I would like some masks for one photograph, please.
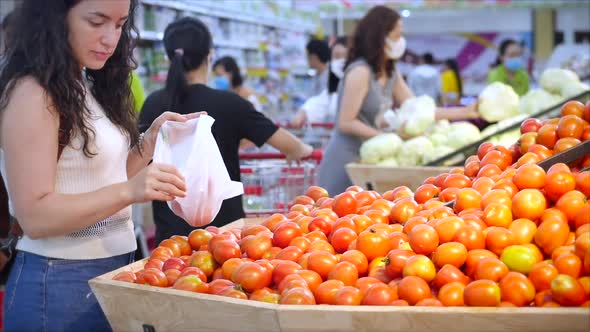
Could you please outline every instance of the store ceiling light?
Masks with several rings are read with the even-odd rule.
[[[401,16],[405,18],[409,17],[411,14],[410,10],[406,9],[405,9],[401,11]]]

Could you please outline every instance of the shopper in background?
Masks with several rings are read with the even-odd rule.
[[[133,70],[130,76],[130,83],[133,100],[134,110],[139,113],[145,101],[145,94],[139,75]]]
[[[523,58],[523,50],[521,45],[517,41],[510,39],[502,41],[499,47],[499,54],[493,69],[488,74],[488,83],[497,82],[501,82],[510,85],[519,96],[521,96],[527,93],[529,89],[529,76],[526,69],[526,64]]]
[[[418,96],[423,95],[428,95],[436,101],[439,101],[440,91],[440,74],[438,69],[433,66],[434,60],[432,53],[426,53],[421,56],[419,65],[415,67],[408,76],[408,86],[413,93]]]
[[[172,109],[180,113],[189,113],[195,110],[206,111],[215,119],[212,131],[231,179],[240,182],[240,171],[238,151],[240,140],[245,138],[253,142],[258,146],[268,143],[286,155],[288,160],[298,160],[311,154],[312,148],[300,141],[286,130],[278,128],[272,121],[254,109],[251,103],[231,92],[214,89],[207,86],[213,44],[211,35],[207,27],[200,20],[193,18],[183,18],[170,24],[166,29],[164,35],[164,44],[167,55],[171,62],[165,89],[157,91],[148,96],[140,116],[139,126],[141,131],[149,127],[154,119],[167,110]],[[156,226],[156,243],[176,234],[186,235],[194,229],[170,210],[166,203],[153,201],[153,213]],[[242,195],[224,201],[217,216],[211,225],[222,226],[245,216],[242,204]]]
[[[158,118],[141,139],[137,130],[128,79],[132,69],[132,32],[137,0],[103,1],[48,1],[24,0],[15,14],[14,31],[18,31],[18,38],[14,38],[0,74],[0,102],[1,120],[0,137],[2,174],[7,181],[11,215],[17,219],[24,232],[17,246],[18,251],[7,283],[4,304],[5,331],[109,331],[110,327],[88,284],[89,279],[126,265],[132,261],[136,245],[130,204],[160,199],[167,201],[184,196],[186,189],[182,175],[172,165],[149,164],[152,156],[157,132],[164,120],[185,121],[198,115],[185,116],[169,112]]]
[[[347,41],[347,37],[338,37],[332,46],[331,51],[331,58],[328,70],[329,74],[327,84],[325,88],[319,95],[311,97],[302,105],[300,109],[290,122],[290,126],[294,128],[300,128],[307,123],[332,123],[335,121],[337,98],[337,91],[339,83],[344,73],[344,67],[348,50]]]
[[[448,106],[459,105],[461,101],[462,93],[462,81],[458,66],[456,60],[451,58],[444,61],[444,68],[441,74],[441,98],[443,106]]]
[[[214,84],[217,89],[224,90],[230,90],[251,103],[257,111],[261,111],[262,109],[257,97],[253,90],[244,84],[244,80],[242,76],[241,71],[235,59],[230,56],[224,56],[216,61],[213,66],[213,70],[216,76],[214,79]]]
[[[326,41],[315,39],[311,39],[306,46],[308,63],[311,68],[315,70],[315,75],[312,82],[312,86],[310,94],[310,97],[318,95],[324,90],[328,80],[328,63],[330,59],[330,49]]]
[[[345,165],[358,160],[360,147],[363,141],[380,134],[382,114],[387,110],[393,108],[394,100],[397,105],[414,96],[395,67],[395,61],[404,54],[406,42],[402,34],[403,24],[399,14],[394,10],[385,6],[375,6],[359,22],[353,35],[345,67],[344,77],[339,89],[336,127],[325,150],[319,173],[319,184],[328,190],[332,196],[344,191],[351,183],[345,169]],[[478,115],[475,104],[465,108],[451,108],[437,109],[436,118],[476,118]]]

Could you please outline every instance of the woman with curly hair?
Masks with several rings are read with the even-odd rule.
[[[319,173],[319,183],[332,195],[343,192],[351,183],[344,166],[359,159],[359,150],[363,141],[380,134],[382,115],[387,109],[393,109],[394,101],[397,106],[414,95],[395,66],[396,61],[405,54],[406,42],[402,35],[403,25],[400,15],[394,10],[385,6],[375,6],[360,20],[353,35],[345,66],[345,73],[339,87],[336,127],[325,150]],[[437,109],[436,118],[456,119],[477,118],[478,115],[475,104],[465,108],[453,108]]]
[[[159,126],[166,120],[185,121],[198,115],[162,114],[142,137],[138,133],[131,95],[129,77],[133,66],[131,34],[137,0],[104,1],[100,0],[25,0],[15,12],[14,31],[18,31],[2,65],[0,79],[0,161],[2,174],[7,183],[11,216],[17,220],[24,233],[18,242],[16,258],[8,279],[4,301],[5,331],[103,331],[111,329],[88,285],[89,279],[128,264],[133,260],[136,245],[130,204],[155,200],[168,201],[185,195],[186,188],[182,175],[172,165],[150,164]]]

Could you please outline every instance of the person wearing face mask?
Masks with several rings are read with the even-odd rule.
[[[317,39],[311,39],[306,46],[308,65],[316,72],[312,80],[312,85],[310,93],[310,96],[317,96],[325,89],[326,83],[328,80],[328,63],[330,59],[330,49],[328,45],[325,41]]]
[[[343,36],[336,39],[331,49],[331,59],[328,68],[328,80],[326,88],[318,95],[310,98],[302,105],[300,109],[290,122],[290,126],[294,128],[301,128],[306,123],[333,123],[335,119],[337,99],[337,91],[338,85],[344,73],[344,68],[347,52],[347,38]]]
[[[269,119],[254,109],[253,105],[235,93],[211,88],[207,85],[213,45],[212,37],[206,25],[196,18],[186,17],[173,22],[165,29],[163,41],[170,64],[165,88],[154,92],[146,99],[139,120],[139,128],[141,132],[151,125],[152,121],[167,110],[174,110],[181,114],[198,111],[205,111],[216,120],[211,128],[230,177],[234,181],[240,181],[239,144],[242,139],[248,139],[259,147],[267,143],[286,155],[288,160],[299,160],[311,154],[312,147],[302,142],[287,131],[278,127]],[[173,213],[165,201],[153,201],[152,206],[154,219],[156,226],[156,243],[175,235],[188,235],[194,228]],[[210,225],[221,227],[245,216],[241,195],[224,201],[218,214]]]
[[[488,74],[488,83],[501,82],[511,86],[518,95],[521,96],[527,93],[529,89],[529,76],[526,70],[525,62],[523,58],[523,53],[522,46],[517,41],[510,39],[502,41],[499,47],[499,55],[494,67]]]
[[[338,102],[335,128],[325,149],[319,172],[319,185],[327,189],[330,195],[336,195],[344,191],[352,184],[345,170],[345,165],[359,160],[359,150],[363,141],[380,134],[380,129],[383,125],[383,114],[388,110],[414,96],[395,66],[395,62],[405,53],[406,41],[402,34],[403,23],[399,14],[394,10],[385,6],[375,6],[359,21],[351,41],[344,70],[344,75],[338,89]],[[478,118],[476,104],[466,107],[437,109],[436,119]]]
[[[230,56],[223,56],[214,63],[213,68],[215,75],[213,82],[216,89],[227,91],[231,91],[237,94],[241,97],[249,101],[253,105],[256,110],[261,111],[262,109],[257,97],[253,90],[245,85],[240,69],[235,59]]]

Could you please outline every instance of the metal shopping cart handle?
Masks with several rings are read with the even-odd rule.
[[[316,128],[333,129],[335,125],[334,123],[328,123],[316,122],[312,122],[312,123],[305,124],[312,127],[312,128]],[[291,122],[276,122],[275,124],[278,126],[285,128],[293,128],[290,123]]]
[[[247,153],[241,152],[239,155],[240,159],[258,160],[279,159],[286,159],[286,155],[282,153],[278,152],[259,152]],[[320,149],[314,149],[312,153],[307,157],[306,157],[301,160],[313,160],[319,163],[322,159],[323,155],[323,151]]]

